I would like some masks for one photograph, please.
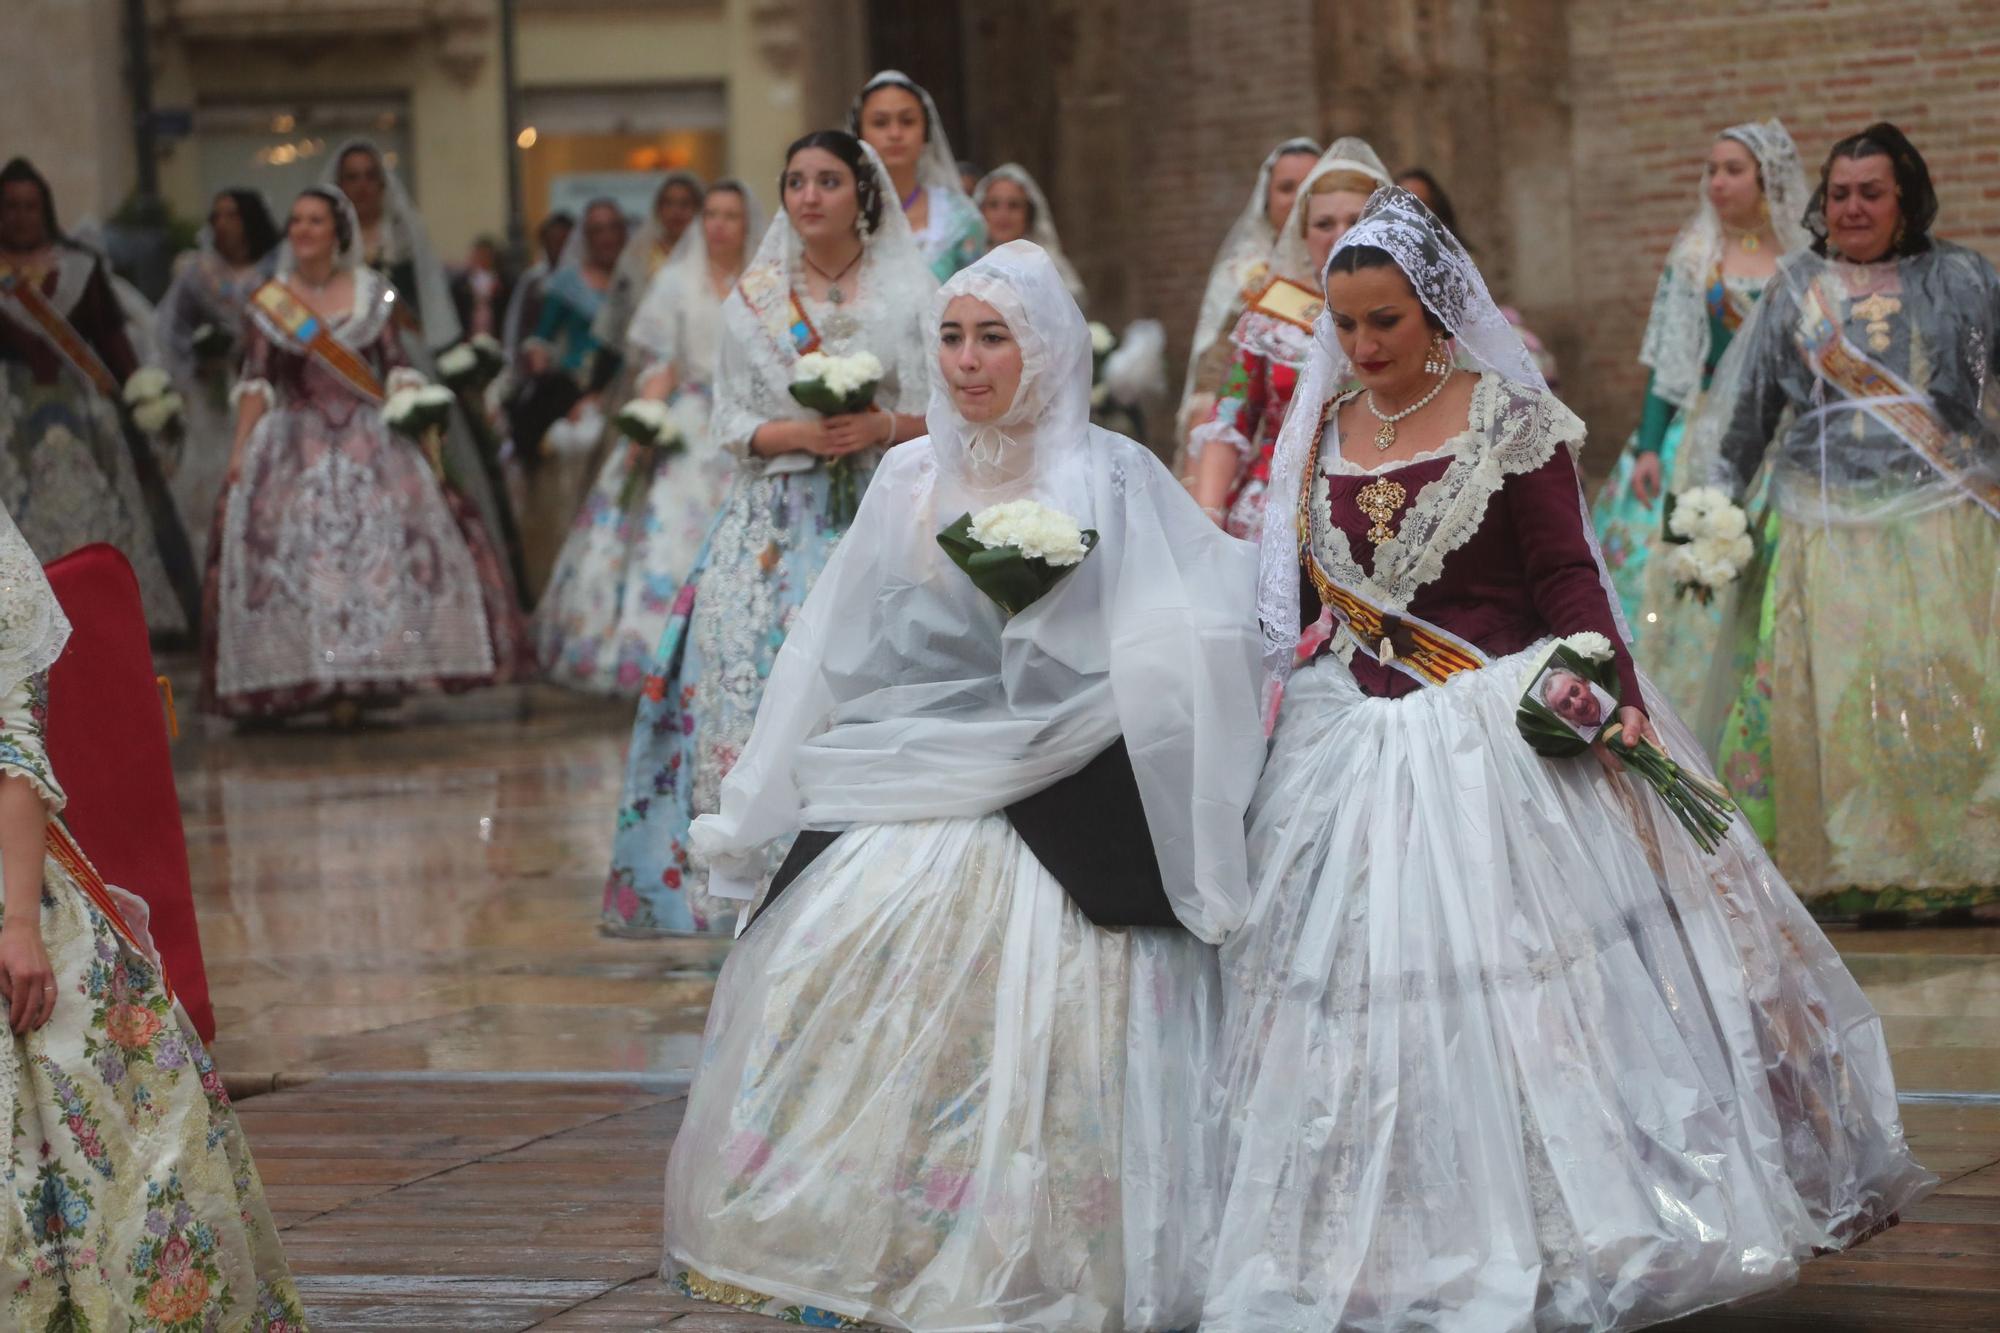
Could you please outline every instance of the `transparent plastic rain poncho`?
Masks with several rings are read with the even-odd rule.
[[[948,283],[935,307],[961,291],[990,301],[1019,329],[1026,364],[1017,403],[1000,423],[975,427],[958,416],[934,370],[928,437],[889,452],[849,535],[817,583],[776,664],[751,743],[724,784],[721,811],[696,823],[696,846],[720,874],[755,863],[755,849],[806,828],[992,812],[1077,770],[1122,734],[1132,755],[1170,900],[1188,929],[1213,942],[1240,912],[1240,833],[1234,812],[1259,742],[1248,680],[1257,640],[1248,612],[1250,548],[1217,532],[1141,448],[1089,424],[1089,332],[1050,261],[1031,242],[1012,242]],[[961,515],[1012,498],[1030,498],[1068,513],[1101,535],[1098,546],[1052,595],[1007,622],[945,557],[935,537]]]
[[[927,438],[893,449],[781,650],[751,742],[693,837],[718,879],[760,866],[755,849],[807,827],[843,832],[739,938],[718,983],[699,1071],[667,1172],[666,1270],[772,1297],[763,1310],[811,1306],[899,1329],[1184,1329],[1196,1323],[1213,1236],[1219,1127],[1205,1089],[1221,1010],[1211,941],[1237,924],[1243,904],[1243,810],[1261,758],[1249,549],[1213,528],[1164,468],[1134,442],[1088,425],[1091,360],[1086,326],[1051,262],[1031,242],[1013,242],[956,275],[933,309],[968,294],[998,309],[1021,345],[1024,371],[1014,407],[990,425],[965,422],[934,377]],[[1123,735],[1170,899],[1187,929],[1094,927],[1008,824],[1003,807],[1079,769]],[[1008,620],[941,550],[935,535],[962,514],[1010,498],[1058,506],[1101,535],[1094,552],[1039,601]]]

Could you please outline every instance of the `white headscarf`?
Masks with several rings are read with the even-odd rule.
[[[1329,257],[1329,263],[1347,249],[1369,245],[1389,253],[1427,309],[1446,327],[1455,343],[1457,365],[1496,374],[1560,416],[1566,444],[1582,444],[1583,424],[1556,403],[1529,349],[1498,306],[1462,243],[1411,193],[1392,185],[1378,189]],[[1290,515],[1302,495],[1305,463],[1320,432],[1321,408],[1350,378],[1353,368],[1338,342],[1329,313],[1322,311],[1315,323],[1314,341],[1273,454],[1269,492],[1273,515]],[[1273,684],[1282,684],[1294,662],[1299,630],[1300,535],[1294,522],[1266,520],[1261,537],[1258,610],[1264,633],[1266,669]],[[1600,578],[1624,638],[1630,639],[1579,489],[1579,514],[1597,559]],[[1417,510],[1406,511],[1401,540],[1410,549],[1421,549],[1433,535],[1411,530]]]
[[[434,352],[459,341],[462,331],[444,267],[433,250],[423,219],[397,172],[390,167],[378,145],[363,136],[344,141],[331,156],[321,182],[337,191],[339,164],[351,151],[365,151],[374,157],[384,180],[384,205],[381,236],[384,247],[381,260],[385,267],[393,263],[409,263],[414,269],[417,291],[403,294],[418,303],[424,346]],[[362,245],[360,230],[356,228],[357,247]]]
[[[1701,389],[1710,353],[1710,321],[1706,295],[1722,261],[1725,238],[1721,221],[1707,194],[1704,170],[1698,210],[1673,243],[1649,316],[1638,360],[1653,370],[1653,394],[1680,407],[1692,407]],[[1737,124],[1718,135],[1746,147],[1758,162],[1766,203],[1780,254],[1796,252],[1811,240],[1803,222],[1811,191],[1796,146],[1781,120]]]
[[[1048,201],[1035,179],[1025,168],[1015,163],[1007,163],[996,168],[979,180],[973,196],[974,205],[982,211],[988,190],[993,181],[1010,181],[1024,190],[1030,203],[1031,221],[1027,237],[1043,250],[1062,277],[1068,291],[1080,306],[1086,304],[1087,293],[1080,277],[1063,249]]]
[[[1311,138],[1297,137],[1281,142],[1269,152],[1261,164],[1250,199],[1226,233],[1209,273],[1191,342],[1187,373],[1177,417],[1177,440],[1186,438],[1188,413],[1198,365],[1216,342],[1227,335],[1245,285],[1255,270],[1265,262],[1276,237],[1268,217],[1269,185],[1278,160],[1291,154],[1321,154],[1321,146]]]
[[[71,626],[47,580],[41,564],[5,509],[0,507],[0,698],[10,694],[24,681],[48,669],[60,655],[70,636]]]
[[[689,303],[704,303],[715,308],[704,317],[718,319],[721,302],[715,298],[709,282],[708,254],[703,223],[699,216],[676,245],[666,264],[651,279],[626,332],[627,349],[656,363],[673,362],[682,351],[678,328]],[[743,201],[745,213],[744,259],[747,266],[752,244],[763,235],[764,220],[756,196],[744,182],[726,178],[711,185],[704,200],[719,191],[734,194]],[[708,365],[699,378],[707,380],[713,377],[713,365]]]
[[[1212,942],[1240,923],[1249,901],[1243,818],[1264,753],[1257,713],[1257,633],[1247,611],[1253,573],[1250,549],[1208,523],[1188,495],[1143,447],[1088,423],[1091,356],[1087,327],[1050,259],[1029,241],[995,250],[945,284],[933,305],[933,330],[954,297],[972,295],[999,310],[1022,349],[1023,371],[1014,405],[990,427],[971,424],[958,414],[933,355],[928,437],[892,450],[863,501],[855,523],[809,595],[776,661],[751,740],[723,786],[719,812],[695,823],[694,847],[714,867],[710,887],[748,896],[762,848],[808,829],[991,814],[1078,771],[1122,736],[1130,756],[1168,898],[1183,924]],[[1008,619],[939,548],[935,535],[968,511],[1024,495],[1063,510],[1100,535],[1096,547],[1049,595]]]
[[[929,92],[898,70],[884,69],[872,77],[857,94],[850,108],[849,132],[862,139],[861,119],[863,106],[871,93],[889,85],[913,94],[922,105],[926,126],[926,141],[915,168],[918,185],[931,197],[926,231],[916,237],[920,252],[941,280],[984,244],[984,220],[967,193],[940,116]],[[900,201],[892,190],[890,198],[900,206]]]
[[[791,333],[790,305],[804,245],[781,207],[723,307],[723,335],[711,429],[717,442],[748,458],[748,441],[758,427],[771,420],[807,420],[815,415],[792,398],[789,387],[798,352]],[[863,230],[864,254],[851,281],[845,285],[851,296],[819,329],[823,351],[842,354],[867,351],[878,357],[891,377],[878,396],[879,405],[895,411],[912,411],[922,385],[923,341],[919,326],[938,284],[920,254],[885,167],[871,146],[857,140],[872,189],[880,201],[880,218],[873,231]],[[809,454],[789,454],[759,461],[765,473],[809,469],[819,461]]]
[[[928,188],[942,189],[969,202],[958,167],[934,101],[928,92],[907,75],[895,69],[883,69],[869,79],[857,94],[850,108],[849,132],[861,139],[861,116],[864,105],[870,94],[885,86],[894,86],[912,94],[921,102],[926,120],[926,142],[917,163],[916,174],[918,183]]]
[[[1285,224],[1270,249],[1268,264],[1271,273],[1308,287],[1316,286],[1319,276],[1315,273],[1305,233],[1311,188],[1324,176],[1338,172],[1360,175],[1374,182],[1374,188],[1393,184],[1387,168],[1370,144],[1358,137],[1345,136],[1336,140],[1318,159],[1300,185]]]
[[[336,248],[333,258],[335,268],[353,272],[364,266],[364,246],[358,216],[350,200],[337,186],[329,184],[305,188],[294,197],[293,204],[307,195],[328,201],[344,224],[348,239],[344,245],[338,242],[336,228]],[[296,271],[296,260],[288,237],[289,226],[282,229],[288,235],[277,247],[274,273],[282,280],[290,277]]]

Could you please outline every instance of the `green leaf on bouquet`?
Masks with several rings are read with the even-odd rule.
[[[803,406],[823,416],[848,415],[866,410],[873,402],[878,385],[872,381],[845,395],[834,392],[822,380],[790,383],[789,390],[793,398]]]
[[[1063,579],[1077,565],[1055,566],[1042,559],[1028,557],[1011,545],[991,549],[971,537],[972,515],[968,512],[937,535],[938,543],[978,589],[1010,616],[1026,609]],[[1098,533],[1087,529],[1083,534],[1085,545],[1094,548]]]

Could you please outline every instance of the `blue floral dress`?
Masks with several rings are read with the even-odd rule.
[[[929,384],[922,308],[882,310],[869,300],[865,269],[861,298],[829,305],[792,292],[787,275],[753,266],[725,305],[712,427],[718,443],[737,453],[739,466],[727,497],[678,593],[641,691],[601,907],[606,933],[636,936],[725,933],[733,929],[737,903],[708,896],[706,869],[689,857],[688,830],[695,817],[718,809],[721,785],[749,738],[766,680],[792,623],[839,540],[874,470],[874,451],[853,455],[838,469],[804,453],[759,460],[749,452],[749,439],[763,419],[806,416],[782,389],[796,355],[815,347],[838,353],[872,350],[886,369],[875,402],[895,412],[921,411]]]

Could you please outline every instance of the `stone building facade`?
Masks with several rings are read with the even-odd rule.
[[[1440,0],[1363,6],[1344,0],[1030,0],[1004,5],[960,2],[947,22],[924,0],[877,0],[865,6],[870,64],[896,64],[937,90],[958,151],[985,164],[1016,158],[1041,177],[1102,319],[1157,314],[1181,353],[1214,245],[1247,196],[1256,163],[1272,143],[1297,133],[1364,135],[1395,169],[1425,164],[1447,184],[1488,280],[1554,347],[1569,398],[1592,427],[1592,465],[1601,470],[1636,421],[1645,376],[1635,360],[1648,303],[1668,244],[1695,205],[1701,162],[1714,132],[1737,121],[1780,115],[1792,129],[1812,173],[1834,139],[1880,117],[1898,121],[1931,159],[1944,203],[1938,232],[2000,258],[2000,7],[1989,0],[1923,0],[1896,6],[1846,0]]]

